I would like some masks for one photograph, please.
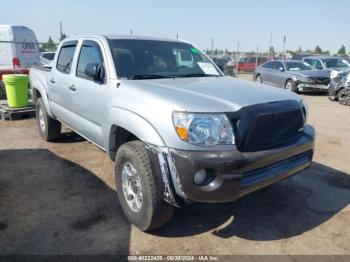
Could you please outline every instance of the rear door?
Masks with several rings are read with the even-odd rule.
[[[13,26],[12,28],[14,45],[13,45],[15,50],[13,58],[18,58],[20,63],[20,67],[25,68],[29,68],[33,65],[38,65],[40,62],[40,55],[36,37],[35,36],[34,32],[30,29],[26,27],[20,26]]]
[[[72,106],[72,110],[78,119],[79,125],[75,128],[78,132],[100,146],[103,145],[102,133],[103,125],[105,118],[105,96],[107,89],[107,74],[104,69],[106,59],[101,44],[96,40],[84,40],[81,45],[75,71],[75,77],[74,84],[70,91],[73,103]],[[90,64],[98,65],[103,68],[104,79],[101,81],[96,81],[92,79],[85,73],[85,69]]]
[[[77,55],[76,52],[78,41],[68,41],[63,43],[61,47],[53,68],[52,67],[51,76],[49,79],[48,83],[50,99],[49,101],[54,115],[65,123],[73,128],[74,118],[72,113],[74,98],[70,89],[74,81],[75,76],[72,72],[73,65]]]
[[[271,84],[272,79],[272,75],[275,62],[273,61],[271,61],[266,63],[261,66],[262,72],[261,70],[262,78],[263,82],[267,84]]]

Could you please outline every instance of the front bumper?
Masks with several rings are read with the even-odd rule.
[[[298,91],[303,92],[323,92],[327,93],[329,90],[329,85],[322,85],[312,84],[304,83],[300,83],[298,84],[297,85]]]
[[[168,149],[174,163],[183,194],[186,199],[198,202],[230,202],[248,193],[276,182],[295,174],[309,167],[312,161],[314,146],[315,130],[310,126],[306,126],[302,136],[292,144],[287,146],[266,151],[242,153],[237,150],[231,151],[188,151],[173,149]],[[203,169],[208,170],[215,174],[215,178],[210,184],[203,186],[197,186],[194,182],[194,176],[198,171]]]

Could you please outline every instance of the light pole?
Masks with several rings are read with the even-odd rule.
[[[270,58],[271,53],[272,39],[273,33],[271,31],[270,38],[269,48],[268,55],[268,61]]]
[[[285,46],[286,40],[286,36],[285,34],[283,41],[283,47],[282,58],[284,61],[285,57]]]

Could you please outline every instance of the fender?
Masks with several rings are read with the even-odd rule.
[[[126,109],[119,107],[112,107],[106,114],[107,119],[107,123],[105,127],[104,134],[104,147],[108,153],[109,145],[109,134],[113,125],[123,128],[134,135],[142,141],[148,144],[151,144],[157,146],[164,147],[165,143],[161,136],[151,123],[141,116],[136,113]]]
[[[55,118],[51,111],[49,104],[49,99],[47,95],[47,93],[42,83],[38,80],[32,78],[30,81],[30,84],[34,95],[34,89],[36,89],[41,95],[41,97],[43,101],[45,108],[46,111],[50,117]]]

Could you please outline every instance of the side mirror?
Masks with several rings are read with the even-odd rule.
[[[84,71],[87,76],[92,80],[100,82],[104,82],[103,81],[105,77],[105,71],[103,65],[101,65],[97,63],[90,63],[86,65],[85,71]]]
[[[323,70],[323,67],[321,66],[316,66],[316,69],[319,70]]]
[[[279,67],[279,71],[282,72],[286,71],[285,70],[283,67]]]

